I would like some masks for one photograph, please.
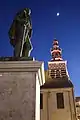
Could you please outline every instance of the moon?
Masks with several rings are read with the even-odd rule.
[[[58,12],[57,15],[58,16],[61,14]]]

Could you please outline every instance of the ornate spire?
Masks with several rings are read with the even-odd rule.
[[[53,44],[51,51],[52,58],[51,61],[62,61],[62,51],[60,47],[59,49],[58,40],[56,39],[54,39]]]
[[[56,39],[54,39],[53,44],[53,48],[52,46],[51,52],[52,58],[50,62],[48,62],[48,64],[49,76],[52,78],[56,78],[69,77],[66,64],[66,61],[63,61],[62,56],[62,51],[58,44],[58,40]]]

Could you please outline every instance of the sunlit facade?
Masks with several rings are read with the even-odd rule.
[[[70,79],[67,68],[67,62],[62,59],[62,51],[60,47],[59,48],[58,40],[55,39],[53,42],[53,45],[51,49],[51,54],[52,58],[51,61],[48,62],[48,69],[45,73],[46,77],[46,81],[45,84],[41,86],[41,90],[40,93],[41,91],[40,97],[41,95],[40,103],[41,101],[40,108],[40,119],[43,120],[76,120],[76,111],[75,107],[74,94],[73,85],[71,81],[70,80]]]
[[[80,120],[80,97],[76,97],[75,99],[76,109],[77,119]]]

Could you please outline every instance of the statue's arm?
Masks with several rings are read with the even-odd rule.
[[[14,19],[8,32],[8,33],[10,41],[10,44],[14,46],[15,46],[15,21]]]

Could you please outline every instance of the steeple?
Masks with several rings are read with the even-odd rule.
[[[52,58],[48,63],[48,69],[45,73],[45,80],[46,78],[44,85],[43,85],[39,88],[41,88],[41,102],[42,108],[41,106],[40,112],[41,120],[76,120],[76,113],[74,99],[73,85],[71,81],[70,80],[67,69],[67,64],[66,64],[67,62],[62,59],[62,53],[61,49],[58,44],[58,40],[54,39],[52,48],[50,52],[51,52]],[[45,113],[49,113],[50,114],[45,114]],[[43,99],[43,103],[42,101]]]
[[[50,53],[51,51],[52,58],[50,62],[48,62],[48,64],[49,76],[52,78],[56,78],[69,77],[67,69],[67,65],[66,64],[67,62],[62,59],[62,51],[60,47],[59,48],[58,40],[56,39],[54,39],[51,50]]]
[[[55,38],[53,42],[52,46],[53,44],[51,51],[52,58],[51,61],[60,61],[61,60],[62,62],[62,51],[60,47],[59,49],[58,40],[56,39]]]
[[[54,39],[52,46],[52,48],[50,52],[51,52],[52,58],[48,63],[48,69],[45,73],[45,80],[46,78],[44,85],[43,85],[39,88],[41,88],[41,104],[43,107],[42,106],[40,112],[41,120],[69,120],[67,119],[72,120],[76,120],[76,116],[74,100],[73,86],[72,82],[71,82],[68,74],[66,61],[62,59],[62,52],[60,46],[59,48],[58,40]],[[45,113],[49,113],[50,114],[45,114]],[[43,103],[42,101],[43,99]]]

